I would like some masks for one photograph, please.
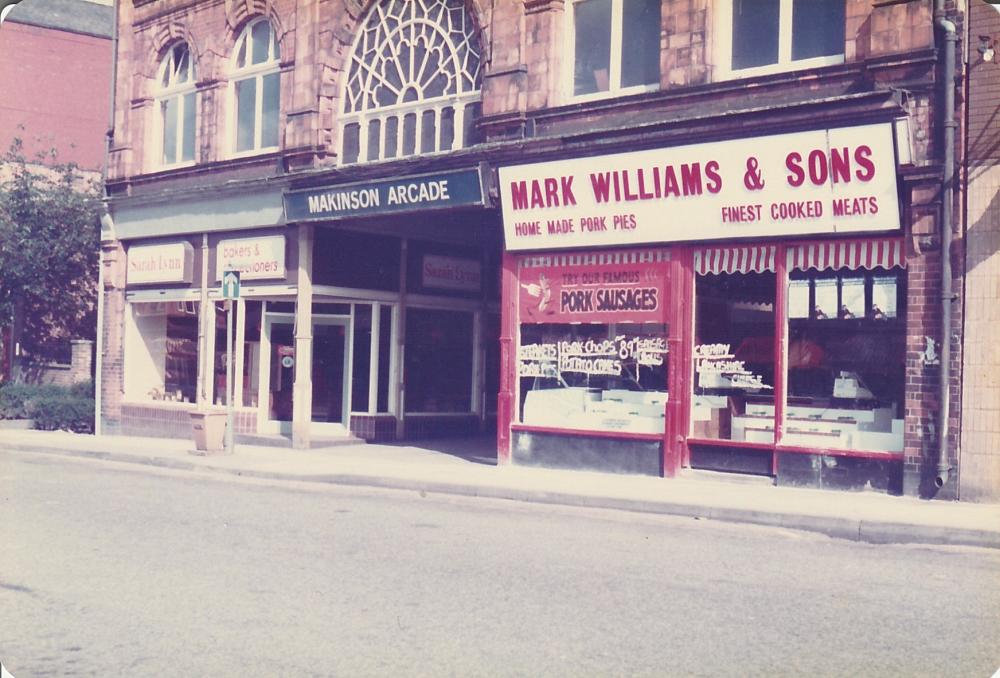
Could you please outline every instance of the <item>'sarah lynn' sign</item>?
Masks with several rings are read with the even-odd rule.
[[[216,249],[216,280],[221,282],[224,271],[232,270],[240,272],[242,280],[267,279],[282,279],[286,276],[285,239],[283,235],[220,240]]]
[[[479,168],[472,168],[438,173],[370,181],[291,191],[284,195],[286,221],[331,220],[357,216],[483,205],[485,195]]]
[[[127,285],[158,283],[190,283],[192,279],[193,246],[187,241],[166,244],[133,246],[127,250]]]
[[[666,296],[666,265],[646,262],[579,266],[524,268],[519,273],[519,318],[521,323],[560,323],[583,322],[607,323],[620,322],[665,322],[667,301]]]
[[[478,292],[481,288],[481,269],[480,262],[472,259],[468,259],[435,255],[424,255],[422,263],[422,287],[464,291],[471,292]]]
[[[888,123],[769,136],[500,168],[499,175],[507,250],[525,250],[769,236],[886,231],[900,228],[892,125]]]

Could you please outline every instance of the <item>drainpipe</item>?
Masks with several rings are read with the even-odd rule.
[[[108,208],[109,195],[107,189],[108,166],[114,137],[118,44],[118,0],[112,0],[112,75],[110,84],[108,128],[106,134],[105,155],[102,170],[102,183],[104,212],[101,217],[101,242],[99,246],[97,304],[95,364],[95,414],[94,431],[95,435],[102,435],[102,422],[103,354],[104,350],[103,331],[105,321],[103,243],[106,238],[114,238],[114,224]]]
[[[935,486],[940,489],[947,483],[951,469],[948,459],[948,437],[950,414],[950,353],[952,326],[952,304],[953,298],[951,256],[954,192],[955,132],[957,125],[955,118],[955,56],[958,39],[956,25],[945,17],[944,0],[935,0],[934,16],[936,25],[942,33],[944,64],[942,80],[944,91],[944,120],[943,124],[944,166],[942,185],[941,254],[941,326],[938,449],[937,472],[935,478]]]

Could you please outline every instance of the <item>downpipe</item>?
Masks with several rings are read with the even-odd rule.
[[[956,70],[955,57],[958,38],[956,25],[945,17],[944,0],[935,0],[935,23],[942,33],[944,58],[942,79],[944,99],[943,143],[944,149],[942,189],[941,248],[941,344],[940,348],[939,413],[937,467],[934,483],[937,489],[942,488],[949,480],[951,469],[948,459],[948,438],[950,418],[950,406],[952,310],[953,296],[951,254],[953,221],[955,145],[955,87],[954,82]]]

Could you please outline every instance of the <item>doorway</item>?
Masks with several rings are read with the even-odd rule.
[[[311,419],[313,432],[335,434],[345,432],[349,405],[349,385],[350,343],[351,323],[349,317],[314,317],[313,330],[311,379],[312,383],[312,408]],[[267,356],[267,364],[262,366],[260,390],[263,396],[261,400],[267,407],[263,431],[290,436],[292,429],[295,366],[297,362],[294,337],[294,316],[287,314],[267,314],[262,339],[262,356]]]

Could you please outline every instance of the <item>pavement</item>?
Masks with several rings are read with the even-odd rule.
[[[921,500],[866,491],[854,492],[777,487],[768,483],[740,482],[726,474],[687,473],[675,479],[496,465],[482,439],[430,441],[404,445],[356,444],[305,450],[237,444],[234,455],[195,456],[191,440],[89,435],[27,430],[0,430],[0,451],[68,456],[186,471],[272,480],[349,485],[593,508],[602,508],[803,530],[859,542],[973,546],[1000,549],[1000,504]]]

